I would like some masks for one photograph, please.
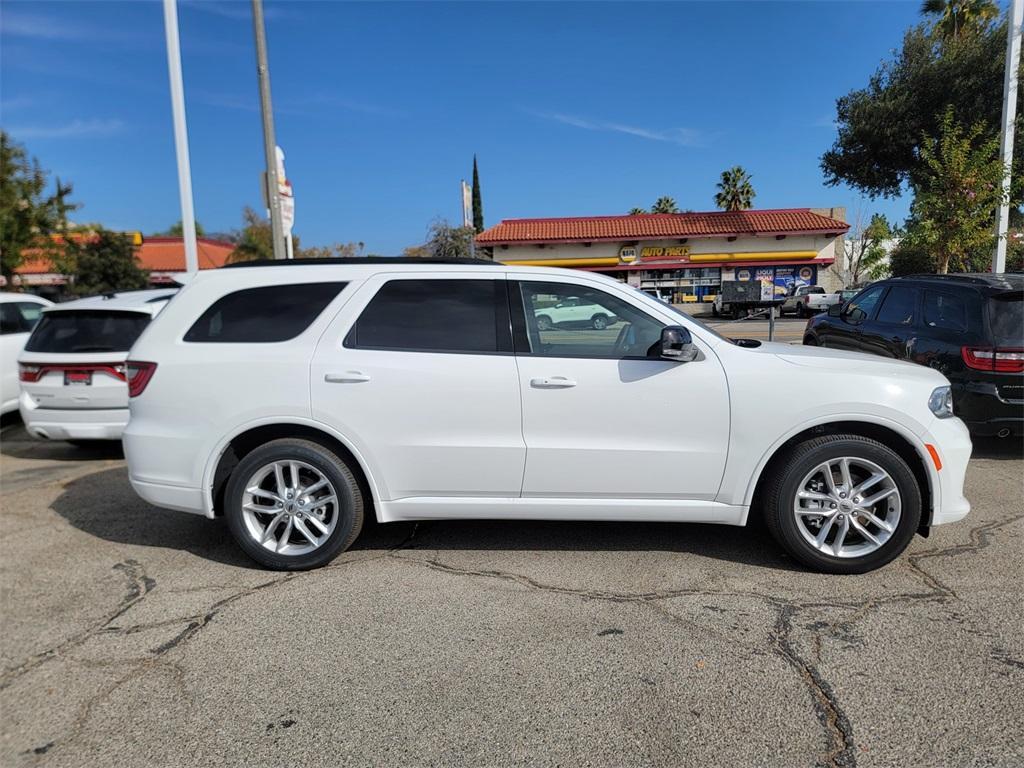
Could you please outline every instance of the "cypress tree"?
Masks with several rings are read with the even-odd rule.
[[[472,206],[473,226],[477,234],[484,230],[484,224],[481,193],[476,156],[474,154],[473,163],[472,194]]]

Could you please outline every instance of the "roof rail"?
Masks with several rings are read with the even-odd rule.
[[[303,258],[282,260],[260,260],[239,262],[223,265],[220,269],[259,267],[273,267],[307,265],[345,265],[378,264],[488,265],[493,266],[501,266],[498,262],[487,259],[455,258],[438,258],[367,256],[364,257]]]
[[[920,273],[899,276],[893,279],[912,279],[935,280],[939,281],[948,280],[957,280],[979,285],[991,285],[993,281],[999,279],[999,275],[983,276],[975,274],[961,273],[942,274],[928,273]]]

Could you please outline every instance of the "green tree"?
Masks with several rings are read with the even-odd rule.
[[[996,3],[991,0],[924,0],[920,9],[923,15],[936,17],[934,29],[944,40],[959,40],[963,35],[981,31],[999,16],[999,9]]]
[[[25,147],[13,141],[6,131],[0,130],[0,271],[7,279],[9,286],[26,249],[43,246],[49,247],[49,235],[60,233],[67,228],[67,215],[78,206],[67,201],[73,187],[56,179],[52,191],[48,191],[48,172],[43,169],[37,159],[28,157]]]
[[[472,193],[472,206],[473,226],[476,233],[481,233],[484,229],[484,221],[481,192],[476,155],[474,155],[473,162]]]
[[[326,246],[314,246],[297,251],[295,254],[296,258],[352,258],[362,256],[366,245],[362,242],[348,242],[346,243],[337,243]]]
[[[723,172],[717,185],[718,192],[714,196],[715,203],[720,209],[728,211],[746,210],[752,207],[753,200],[756,194],[751,183],[751,176],[740,166],[735,166]]]
[[[648,213],[647,209],[635,207],[630,210],[628,215],[640,215]]]
[[[1002,182],[1005,170],[999,158],[997,136],[986,137],[984,125],[979,122],[967,129],[957,124],[952,107],[943,111],[937,136],[922,136],[920,152],[922,166],[913,189],[914,197],[907,229],[911,244],[933,254],[936,272],[984,270],[995,244],[994,219],[996,209],[1003,199]]]
[[[426,246],[431,257],[438,258],[470,258],[472,253],[472,242],[475,232],[473,227],[454,227],[444,220],[438,220],[431,225]]]
[[[866,280],[876,280],[885,277],[889,270],[886,262],[887,252],[883,243],[894,238],[894,232],[885,216],[881,214],[873,214],[868,225],[860,228],[853,234],[849,255],[847,282],[851,285],[857,285]]]
[[[153,234],[154,237],[184,237],[183,222],[179,219],[176,223],[172,225],[165,231]],[[205,236],[205,230],[197,219],[194,224],[197,237]]]
[[[243,210],[243,228],[232,236],[236,245],[228,258],[229,263],[258,260],[270,260],[274,258],[273,247],[272,226],[270,220],[263,217],[255,210],[247,206]],[[293,234],[293,249],[296,257],[302,253],[299,236]]]
[[[919,153],[922,136],[937,136],[945,107],[952,106],[955,114],[983,123],[986,135],[997,135],[1000,123],[1007,29],[1005,23],[992,24],[974,34],[962,36],[955,44],[938,44],[927,25],[919,25],[906,33],[901,47],[892,60],[884,62],[871,77],[866,87],[843,95],[836,103],[838,132],[833,146],[822,156],[821,165],[828,185],[847,184],[871,196],[898,197],[925,170]],[[1024,142],[1016,142],[1014,157],[1014,190],[1010,200],[1014,207],[1019,207],[1024,169]],[[1024,132],[1024,112],[1018,117],[1017,134]]]
[[[88,233],[80,233],[80,237],[66,238],[61,253],[53,258],[58,271],[69,277],[69,291],[76,296],[94,295],[112,292],[143,289],[149,286],[149,273],[139,266],[134,247],[129,236],[102,228]]]
[[[653,205],[650,212],[657,214],[670,214],[679,213],[679,210],[675,200],[669,196],[662,196],[657,199]]]

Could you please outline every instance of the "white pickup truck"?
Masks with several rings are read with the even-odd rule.
[[[828,305],[832,302],[822,286],[798,286],[793,295],[789,296],[781,306],[780,313],[784,316],[788,313],[793,313],[802,318],[827,310]]]

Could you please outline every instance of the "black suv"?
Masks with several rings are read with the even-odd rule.
[[[870,353],[925,364],[943,373],[952,383],[955,412],[976,436],[1024,435],[1024,274],[994,274],[920,275],[894,278],[874,283],[843,304],[830,307],[828,313],[814,317],[807,324],[803,344]]]

